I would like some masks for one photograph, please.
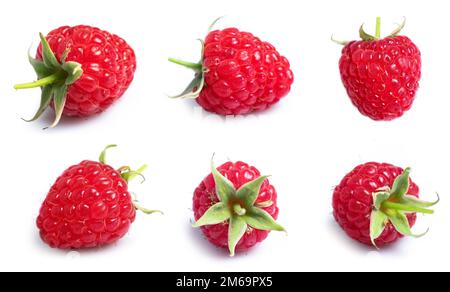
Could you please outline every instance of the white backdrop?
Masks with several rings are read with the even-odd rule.
[[[450,65],[447,12],[444,1],[314,1],[171,0],[159,1],[78,1],[63,8],[58,0],[24,1],[1,1],[0,14],[2,67],[0,71],[1,133],[0,270],[151,271],[305,271],[388,270],[449,270],[450,258],[448,152],[449,99],[448,82]],[[91,24],[120,35],[134,47],[138,60],[138,70],[133,84],[121,101],[103,115],[87,120],[65,120],[54,130],[41,131],[49,122],[52,114],[33,124],[27,124],[19,118],[30,118],[39,103],[39,89],[17,92],[12,89],[13,84],[34,79],[35,75],[27,62],[26,53],[31,43],[38,44],[38,31],[46,33],[60,25]],[[35,222],[40,205],[53,182],[64,169],[84,159],[96,159],[102,148],[112,142],[121,146],[108,154],[112,165],[149,163],[144,185],[131,184],[145,206],[163,210],[166,215],[139,215],[128,236],[112,247],[77,253],[49,249],[39,238]],[[166,62],[168,56],[196,60],[200,57],[197,38],[204,37],[209,24],[220,15],[227,15],[218,28],[233,26],[252,32],[273,44],[290,59],[296,79],[291,94],[269,112],[250,116],[226,119],[205,113],[194,102],[169,100],[166,95],[181,91],[193,75],[190,71]],[[391,248],[378,252],[353,242],[337,227],[332,216],[331,200],[333,188],[345,174],[358,164],[372,160],[413,167],[413,180],[420,185],[423,199],[433,200],[437,191],[443,197],[434,217],[419,217],[418,232],[431,227],[430,233],[422,239],[405,239]],[[289,230],[289,236],[273,233],[268,240],[250,252],[230,259],[225,252],[211,246],[198,231],[190,228],[192,192],[209,171],[209,160],[215,151],[217,165],[229,159],[246,161],[256,166],[265,174],[270,174],[279,194],[280,222]],[[405,117],[390,123],[376,123],[360,115],[350,102],[340,81],[338,66],[341,48],[329,40],[332,33],[342,39],[356,39],[360,23],[367,22],[367,31],[373,29],[376,15],[383,16],[383,32],[387,35],[405,15],[408,22],[404,34],[412,38],[423,53],[423,77],[418,97],[413,108]]]

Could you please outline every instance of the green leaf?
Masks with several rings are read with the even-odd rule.
[[[224,176],[218,171],[214,165],[214,164],[213,160],[211,163],[212,173],[215,181],[216,187],[216,192],[221,202],[227,203],[230,199],[235,197],[236,195],[236,190],[232,182],[231,182]]]
[[[54,87],[53,89],[54,95],[53,102],[54,100],[55,115],[55,119],[53,123],[49,128],[54,128],[59,122],[62,116],[64,109],[66,101],[66,97],[67,87],[66,85],[60,85],[62,86]]]
[[[50,69],[56,70],[56,69],[60,68],[61,64],[58,61],[50,47],[46,39],[42,33],[40,33],[40,37],[42,46],[42,52],[44,64]]]
[[[42,90],[41,100],[39,108],[33,118],[29,120],[24,120],[27,122],[31,122],[35,121],[40,118],[40,117],[48,107],[50,105],[53,95],[53,87],[51,86],[44,86]]]
[[[74,62],[66,62],[68,63],[64,63],[61,67],[68,75],[66,79],[65,78],[65,83],[66,85],[70,85],[76,82],[83,74],[83,72],[81,64]]]
[[[376,247],[375,240],[380,237],[383,232],[385,228],[388,217],[387,215],[380,211],[377,210],[372,212],[371,216],[370,227],[370,237],[373,245]]]
[[[401,202],[407,205],[422,208],[428,208],[437,205],[440,201],[439,195],[437,201],[433,202],[431,202],[423,201],[413,196],[405,195]]]
[[[365,32],[364,28],[364,24],[362,25],[361,26],[359,32],[361,39],[365,41],[373,41],[377,39],[373,36]]]
[[[33,58],[29,51],[28,55],[29,63],[31,64],[35,71],[38,77],[38,79],[41,79],[50,75],[52,75],[53,71],[46,67],[46,66],[43,61]]]
[[[238,199],[242,200],[247,208],[248,208],[252,207],[255,203],[258,197],[261,187],[264,182],[268,177],[269,176],[262,176],[244,185],[238,190],[237,191],[236,195]]]
[[[406,168],[403,173],[396,178],[393,185],[391,193],[391,198],[393,199],[400,200],[406,195],[408,191],[410,186],[409,179],[411,168]]]
[[[184,91],[180,94],[175,96],[171,96],[171,98],[177,99],[175,98],[190,99],[195,99],[199,96],[201,91],[203,90],[205,82],[204,79],[203,72],[199,73],[197,73],[195,77]]]
[[[231,215],[231,213],[230,209],[227,205],[227,204],[221,202],[214,205],[209,209],[208,209],[202,217],[192,226],[195,227],[195,228],[208,225],[213,225],[218,224],[224,222],[229,219],[230,219]]]
[[[418,237],[416,238],[421,237],[427,234],[429,232],[427,231],[422,234],[416,235],[412,233],[410,225],[406,215],[399,211],[393,210],[386,210],[386,215],[388,216],[389,220],[393,225],[398,232],[405,236]]]
[[[283,227],[276,222],[270,214],[263,210],[255,207],[253,207],[248,210],[246,215],[242,216],[247,224],[252,227],[259,230],[274,231],[286,231]]]
[[[406,18],[405,16],[402,22],[398,27],[398,28],[393,31],[390,35],[390,37],[394,37],[399,35],[404,28],[406,24]]]
[[[374,206],[376,210],[381,210],[382,206],[382,204],[390,198],[391,194],[387,192],[378,192],[380,193],[376,193],[372,196],[374,196]]]
[[[106,164],[106,155],[108,150],[112,148],[116,148],[118,146],[115,144],[111,144],[107,146],[106,146],[104,150],[101,153],[99,158],[99,162],[103,163],[101,164]]]
[[[239,216],[232,216],[230,219],[228,237],[228,242],[230,254],[233,257],[235,254],[235,250],[237,245],[242,238],[245,234],[247,230],[247,224],[243,217]]]

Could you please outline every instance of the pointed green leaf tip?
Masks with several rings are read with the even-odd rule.
[[[232,182],[231,182],[215,168],[213,161],[211,166],[216,188],[216,192],[220,201],[207,210],[203,216],[192,226],[196,228],[209,225],[215,225],[223,223],[228,223],[229,228],[228,233],[228,243],[230,255],[234,256],[237,245],[249,228],[271,231],[285,231],[285,229],[274,220],[272,216],[262,209],[265,206],[269,206],[274,203],[270,201],[256,204],[261,187],[268,177],[262,176],[244,185],[240,189],[236,190]]]
[[[66,62],[66,59],[69,53],[69,49],[66,50],[63,55],[60,62],[55,55],[43,34],[39,34],[42,46],[42,60],[32,58],[30,54],[28,58],[37,75],[38,80],[34,82],[15,85],[15,90],[36,88],[40,87],[42,89],[41,102],[39,108],[33,118],[29,120],[24,120],[30,122],[39,119],[49,105],[53,102],[55,109],[55,118],[53,123],[48,128],[54,128],[59,122],[63,113],[66,101],[66,97],[69,86],[76,82],[83,74],[82,66],[78,63],[74,62]]]
[[[428,231],[422,234],[417,235],[412,232],[408,220],[407,215],[413,213],[432,214],[435,212],[428,208],[435,206],[439,201],[439,197],[436,202],[428,202],[422,201],[413,196],[407,194],[410,186],[410,176],[411,168],[406,168],[402,174],[397,177],[393,184],[392,189],[388,186],[373,194],[373,202],[374,200],[373,210],[371,216],[370,233],[370,237],[373,244],[376,248],[376,241],[382,234],[387,225],[388,224],[392,224],[399,233],[405,236],[420,237],[426,234]]]

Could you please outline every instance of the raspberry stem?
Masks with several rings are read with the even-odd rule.
[[[247,209],[241,208],[243,207],[239,204],[237,204],[233,206],[233,209],[234,213],[238,215],[239,216],[243,216],[247,213],[246,210]]]
[[[169,58],[168,60],[173,63],[176,64],[180,65],[198,72],[198,71],[202,71],[203,67],[203,65],[199,63],[196,63],[188,62],[173,58]]]
[[[381,37],[381,17],[377,17],[376,20],[376,28],[375,37],[378,39],[382,38]]]
[[[46,77],[30,83],[18,84],[14,86],[14,89],[18,90],[25,89],[30,89],[35,88],[42,87],[53,84],[59,81],[67,79],[67,75],[64,71],[60,71]]]

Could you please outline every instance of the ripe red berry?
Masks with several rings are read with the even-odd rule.
[[[102,112],[108,108],[123,95],[132,82],[136,68],[136,59],[134,51],[124,40],[117,36],[93,27],[85,26],[69,27],[65,26],[54,30],[45,37],[40,33],[41,43],[38,49],[36,59],[30,58],[30,62],[38,76],[38,81],[26,84],[16,85],[16,89],[42,87],[42,96],[41,105],[35,116],[30,121],[37,120],[50,104],[55,110],[56,117],[52,127],[57,125],[62,115],[74,117],[88,117]]]
[[[376,121],[389,121],[400,117],[412,107],[418,89],[421,76],[421,54],[417,46],[407,37],[398,35],[405,24],[392,33],[389,37],[381,38],[379,32],[380,22],[377,20],[377,35],[373,37],[364,32],[362,26],[360,32],[362,41],[354,41],[346,43],[342,53],[339,65],[342,81],[352,102],[362,114]]]
[[[371,162],[359,166],[349,173],[335,189],[333,199],[334,217],[338,223],[350,237],[364,244],[381,247],[392,244],[404,236],[417,236],[410,232],[416,221],[416,213],[433,214],[433,211],[428,209],[439,202],[430,203],[419,200],[419,187],[409,178],[410,168],[404,170],[396,166]]]
[[[249,32],[242,32],[235,28],[230,28],[222,30],[216,30],[209,33],[203,43],[202,60],[197,64],[170,59],[170,61],[192,69],[196,72],[196,77],[186,90],[178,98],[196,98],[198,103],[206,110],[221,115],[241,115],[268,109],[289,93],[294,79],[293,73],[290,68],[289,61],[278,52],[272,44],[262,41]]]
[[[200,227],[207,239],[216,246],[229,249],[231,256],[235,255],[235,251],[245,251],[266,239],[270,231],[284,231],[283,227],[274,222],[278,217],[279,210],[277,206],[277,194],[275,189],[269,182],[266,176],[261,176],[257,169],[243,162],[232,163],[228,162],[218,168],[212,167],[212,173],[206,177],[195,191],[193,201],[193,208],[196,221],[194,227]]]
[[[128,189],[128,182],[140,174],[145,169],[145,165],[137,171],[132,171],[126,167],[116,170],[105,163],[105,151],[115,144],[107,147],[101,155],[100,162],[84,161],[67,169],[57,180],[50,190],[41,208],[37,220],[37,224],[42,240],[53,248],[68,249],[77,249],[92,248],[112,244],[122,238],[128,231],[136,216],[136,209],[148,214],[156,212],[139,207],[134,201]]]

